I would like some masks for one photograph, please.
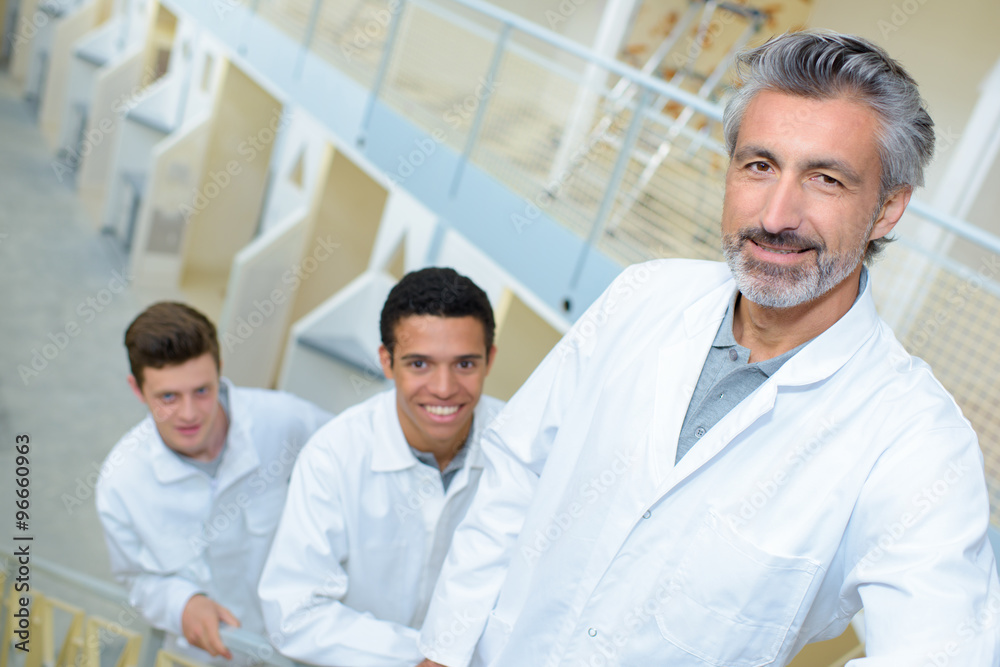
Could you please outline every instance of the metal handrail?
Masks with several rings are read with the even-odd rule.
[[[962,219],[942,213],[929,205],[919,200],[911,199],[908,208],[922,217],[944,229],[966,240],[976,244],[996,254],[1000,254],[1000,237],[970,223]]]

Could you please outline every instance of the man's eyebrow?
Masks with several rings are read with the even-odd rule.
[[[857,185],[862,182],[862,178],[854,169],[844,162],[836,159],[821,159],[805,163],[806,170],[814,170],[814,169],[835,171],[841,175],[844,181],[851,185]]]
[[[761,146],[751,145],[746,145],[737,150],[733,156],[733,161],[742,161],[754,157],[769,161],[776,164],[779,162],[776,156],[769,150]]]
[[[400,359],[405,360],[415,360],[419,359],[422,360],[430,359],[432,356],[418,353],[410,353],[401,356]],[[482,359],[486,356],[482,354],[467,354],[463,355],[458,355],[453,358],[459,360]]]
[[[856,170],[846,163],[835,158],[821,158],[805,163],[804,170],[828,170],[837,172],[847,184],[857,185],[863,180]],[[781,163],[769,149],[755,145],[746,145],[736,151],[733,156],[733,161],[740,162],[754,158],[759,158],[775,164]]]

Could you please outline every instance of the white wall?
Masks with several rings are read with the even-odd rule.
[[[963,131],[978,97],[979,84],[1000,56],[1000,41],[997,37],[997,27],[1000,23],[1000,3],[995,0],[953,0],[946,2],[927,0],[817,0],[808,26],[853,33],[871,40],[883,47],[906,68],[918,83],[936,125],[938,142],[936,156],[926,176],[928,192],[917,195],[929,202],[948,160],[948,153]]]

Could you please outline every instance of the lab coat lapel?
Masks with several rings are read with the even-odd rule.
[[[682,337],[663,346],[658,353],[656,384],[652,428],[646,444],[651,448],[648,459],[653,465],[653,480],[658,488],[676,476],[674,463],[680,431],[693,393],[709,350],[733,293],[734,284],[730,281],[717,288],[693,304],[685,311]]]
[[[689,403],[709,350],[735,288],[731,280],[694,302],[685,312],[683,325],[672,330],[658,352],[650,428],[643,433],[635,448],[628,475],[623,478],[607,515],[629,519],[605,522],[594,542],[594,550],[581,586],[580,599],[584,601],[589,594],[588,585],[594,586],[606,570],[637,523],[642,520],[643,513],[682,479],[674,465],[678,437]]]
[[[878,319],[871,293],[869,280],[864,292],[847,313],[790,359],[767,381],[720,420],[676,466],[669,469],[656,493],[657,499],[703,466],[756,421],[773,409],[779,388],[783,386],[797,386],[825,380],[840,369],[877,328]],[[686,323],[695,331],[698,314],[694,311],[697,304],[687,311]],[[675,431],[669,431],[675,455],[677,437],[685,412],[681,412]],[[691,392],[701,369],[699,364],[692,381]],[[663,374],[662,367],[658,382],[669,381]],[[670,448],[660,447],[656,451],[666,451]],[[670,463],[675,459],[671,454]]]
[[[159,432],[154,425],[152,429],[153,433],[149,441],[149,455],[157,482],[161,484],[170,484],[199,474],[195,468],[183,462],[174,452],[169,449],[162,439]],[[146,419],[152,424],[153,420],[151,415],[147,415]]]
[[[702,468],[755,422],[774,408],[779,387],[804,384],[822,380],[840,368],[874,330],[878,321],[870,295],[866,292],[850,312],[796,355],[766,382],[719,421],[678,464],[674,465],[678,436],[692,395],[710,346],[724,316],[734,286],[732,281],[705,296],[685,311],[685,339],[667,342],[659,352],[652,427],[637,447],[638,462],[630,467],[634,472],[624,483],[609,514],[631,520],[606,523],[596,541],[594,553],[583,581],[595,586],[645,512],[679,484]],[[592,590],[581,584],[580,600],[585,600]]]
[[[238,392],[226,378],[222,380],[228,385],[229,419],[226,448],[222,454],[223,458],[217,476],[218,490],[223,490],[260,467],[260,459],[252,437],[252,424],[253,416],[248,406],[244,405]]]
[[[375,443],[372,453],[371,462],[371,471],[376,472],[392,472],[406,469],[418,464],[418,460],[413,454],[407,442],[400,423],[396,403],[396,394],[395,389],[391,389],[379,395],[379,402],[373,424]]]

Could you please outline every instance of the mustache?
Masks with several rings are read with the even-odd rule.
[[[749,227],[739,230],[738,236],[741,241],[751,241],[758,244],[763,244],[783,249],[802,250],[814,249],[821,250],[825,249],[825,244],[820,240],[803,236],[794,231],[789,230],[776,233],[772,233],[758,227]]]

